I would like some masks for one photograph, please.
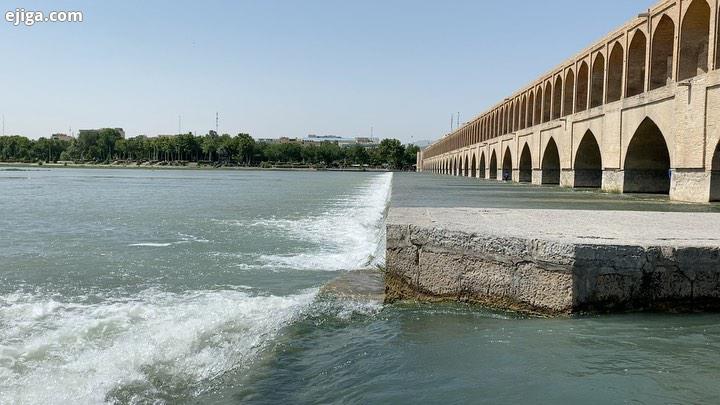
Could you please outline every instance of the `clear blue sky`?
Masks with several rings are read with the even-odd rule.
[[[83,10],[84,23],[49,23],[16,27],[2,20],[0,28],[2,86],[0,92],[0,111],[5,117],[5,134],[21,134],[35,138],[55,132],[108,126],[125,128],[127,135],[177,133],[178,115],[182,115],[182,130],[204,133],[215,127],[215,112],[220,112],[220,132],[249,132],[255,137],[304,136],[309,133],[350,136],[367,135],[372,124],[378,137],[393,137],[406,141],[433,140],[448,130],[450,115],[458,111],[464,120],[484,110],[649,7],[655,0],[605,0],[592,2],[573,0],[446,1],[382,0],[344,1],[149,1],[4,1],[2,11],[22,7],[31,10]]]

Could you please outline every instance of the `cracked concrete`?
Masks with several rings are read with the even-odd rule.
[[[720,308],[720,215],[709,213],[687,213],[473,209],[469,208],[391,208],[387,222],[386,297],[389,301],[400,299],[447,300],[475,302],[490,306],[546,314],[565,314],[579,311],[652,310],[684,311]]]

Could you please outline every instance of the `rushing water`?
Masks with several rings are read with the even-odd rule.
[[[411,198],[413,189],[448,183],[446,179],[392,174],[213,171],[88,170],[56,169],[0,172],[0,404],[31,403],[469,403],[567,402],[710,403],[720,402],[720,315],[628,315],[583,317],[568,319],[535,319],[459,305],[377,305],[319,297],[317,289],[340,272],[382,264],[384,247],[383,218],[391,195],[401,203]],[[457,189],[469,190],[470,182],[457,182]],[[445,199],[453,199],[453,191],[445,191]],[[430,201],[443,201],[437,194]]]

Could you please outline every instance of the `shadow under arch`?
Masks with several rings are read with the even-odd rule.
[[[480,159],[478,167],[478,177],[482,179],[484,179],[487,177],[486,172],[486,168],[485,153],[481,151]]]
[[[474,177],[473,178],[477,177],[477,162],[475,154],[473,153],[471,161],[470,170],[470,177]]]
[[[490,161],[489,170],[489,179],[496,180],[497,180],[497,175],[498,169],[496,152],[493,150]]]
[[[663,134],[654,121],[646,117],[635,132],[628,146],[623,167],[624,171],[623,192],[632,193],[669,194],[671,176],[670,172],[671,162],[668,148]]]
[[[592,131],[588,130],[584,135],[579,145],[575,156],[574,165],[574,187],[579,188],[600,188],[602,185],[602,158],[600,148],[595,136]]]
[[[528,183],[532,181],[532,159],[529,146],[526,142],[523,148],[519,162],[519,182],[524,183]]]
[[[711,173],[710,196],[710,201],[713,202],[720,201],[720,140],[715,149],[712,160]]]
[[[506,147],[502,163],[502,180],[507,181],[512,180],[512,156],[509,147]]]
[[[560,185],[560,164],[559,151],[556,143],[551,136],[546,146],[543,155],[541,168],[542,172],[542,184],[553,185]]]

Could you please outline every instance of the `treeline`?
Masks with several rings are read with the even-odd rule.
[[[343,147],[332,141],[317,143],[272,143],[258,142],[249,135],[243,133],[233,136],[227,134],[219,135],[211,131],[208,135],[196,136],[191,133],[153,138],[142,136],[125,139],[115,129],[103,129],[96,131],[84,131],[75,139],[68,141],[43,138],[31,140],[22,136],[10,136],[0,137],[0,160],[6,162],[46,162],[69,161],[80,163],[145,162],[157,163],[162,162],[183,164],[189,162],[196,162],[202,164],[236,166],[258,166],[292,164],[334,167],[358,165],[399,169],[408,169],[415,165],[418,148],[413,145],[403,145],[397,139],[385,139],[377,147],[368,148],[358,145]]]

